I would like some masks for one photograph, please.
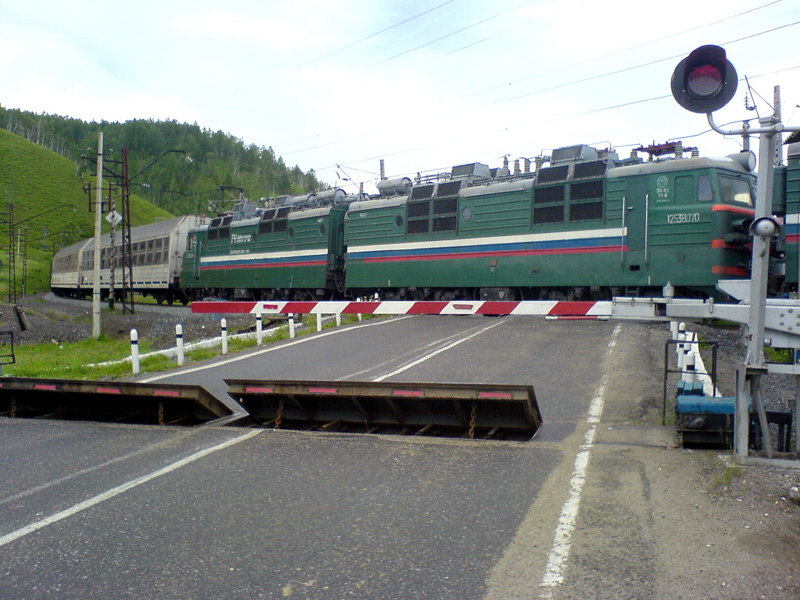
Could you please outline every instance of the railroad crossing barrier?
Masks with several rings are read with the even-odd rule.
[[[13,418],[43,418],[103,421],[119,423],[196,425],[234,416],[233,411],[200,386],[128,382],[115,381],[111,382],[5,377],[0,380],[0,414]]]
[[[391,433],[491,439],[530,439],[541,425],[542,419],[532,386],[514,385],[371,382],[336,381],[330,382],[225,379],[231,395],[259,425],[276,428],[303,429],[371,433]]]
[[[652,299],[618,298],[610,301],[376,301],[200,301],[192,303],[192,312],[203,314],[276,314],[292,316],[298,314],[331,315],[434,315],[535,316],[564,319],[653,319],[663,316],[663,303]]]

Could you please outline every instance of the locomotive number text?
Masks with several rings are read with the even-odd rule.
[[[667,224],[696,223],[700,221],[700,213],[677,213],[673,214],[667,214]]]

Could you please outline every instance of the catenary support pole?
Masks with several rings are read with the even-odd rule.
[[[103,202],[103,133],[99,131],[98,137],[96,191],[95,212],[94,245],[93,281],[92,294],[92,334],[94,339],[98,339],[102,335],[101,316],[101,286],[100,281],[101,259],[102,206]]]

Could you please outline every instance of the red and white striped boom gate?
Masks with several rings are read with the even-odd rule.
[[[305,314],[334,315],[435,315],[534,316],[564,319],[609,319],[613,318],[652,319],[662,315],[663,304],[650,299],[619,298],[611,301],[378,301],[200,301],[192,303],[192,313],[227,314],[277,314],[282,315]]]

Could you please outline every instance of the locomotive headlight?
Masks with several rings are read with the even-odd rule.
[[[774,217],[762,217],[753,221],[750,227],[750,234],[756,236],[764,238],[775,237],[780,233],[781,223]]]

